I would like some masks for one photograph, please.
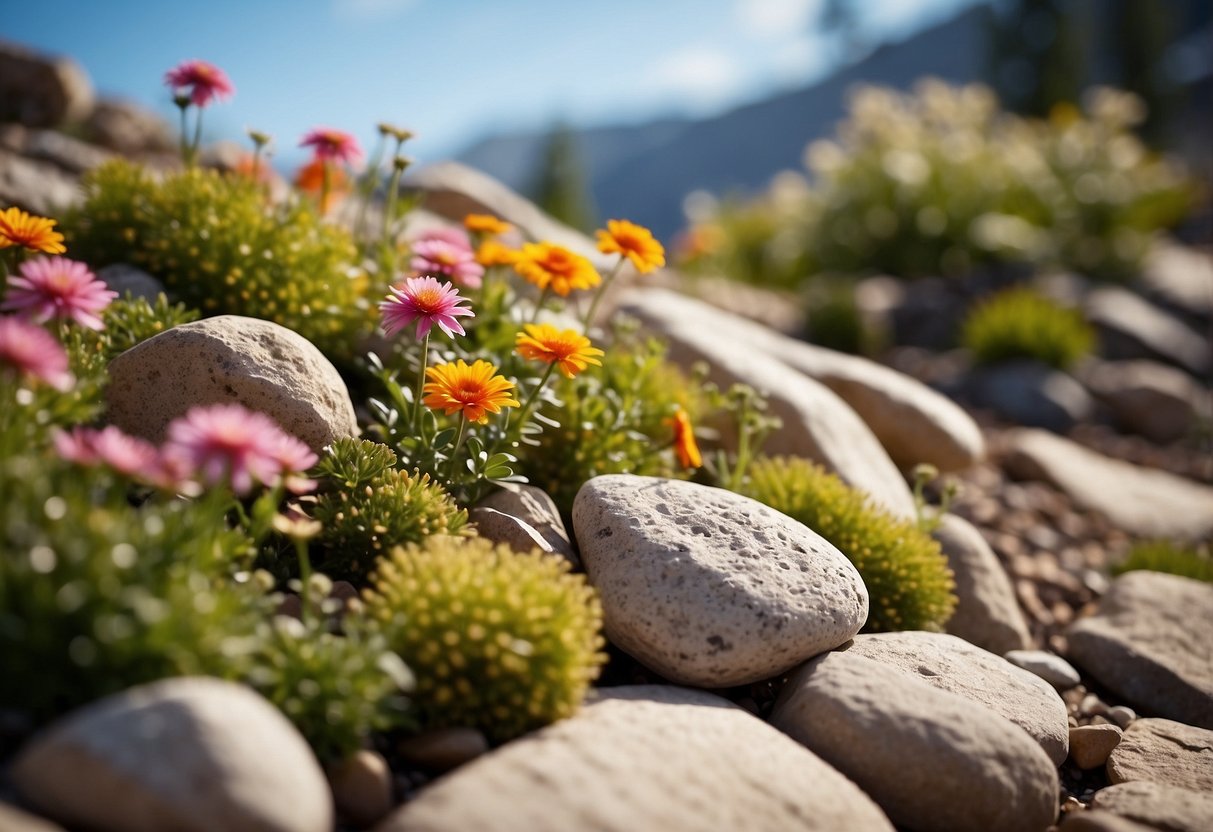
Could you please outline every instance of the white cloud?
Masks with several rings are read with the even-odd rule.
[[[337,17],[362,20],[382,20],[396,16],[414,6],[419,0],[332,0],[334,12]]]
[[[726,101],[734,94],[741,80],[741,68],[735,59],[722,50],[704,45],[696,45],[674,52],[659,60],[653,69],[652,80],[655,87],[664,92],[677,93],[696,105],[711,105]]]
[[[796,37],[805,34],[819,13],[823,0],[736,0],[735,15],[743,31],[751,37],[766,40]]]

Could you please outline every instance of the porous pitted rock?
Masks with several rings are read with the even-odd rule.
[[[1192,430],[1198,415],[1207,415],[1207,394],[1199,383],[1183,371],[1152,361],[1093,362],[1083,375],[1084,382],[1107,407],[1118,425],[1156,442],[1167,443],[1180,439]]]
[[[1148,781],[1213,793],[1213,731],[1165,719],[1146,718],[1133,721],[1107,762],[1108,777],[1112,784],[1133,781]]]
[[[1053,484],[1081,506],[1105,515],[1115,527],[1132,535],[1145,538],[1202,539],[1213,534],[1213,488],[1164,472],[1109,458],[1069,440],[1041,430],[1017,429],[1007,433],[1008,453],[1004,463],[1011,474],[1020,479],[1042,480]]]
[[[1037,741],[1056,765],[1065,760],[1068,749],[1068,726],[1066,705],[1054,689],[1044,681],[999,657],[952,635],[917,631],[858,635],[844,650],[848,653],[863,656],[922,680],[939,689],[954,693],[987,707],[1020,727]]]
[[[689,832],[706,829],[733,829],[754,832],[819,831],[892,832],[892,826],[873,802],[852,783],[808,751],[748,713],[709,693],[667,686],[601,688],[579,714],[524,736],[459,769],[426,789],[376,828],[376,832],[440,832],[491,829],[495,832],[564,832],[593,829],[597,832]]]
[[[77,63],[69,58],[43,55],[8,41],[0,41],[0,122],[15,122],[30,127],[54,127],[85,117],[93,106],[94,97],[91,83],[87,75]]]
[[[1213,729],[1213,644],[1208,635],[1213,632],[1213,585],[1195,580],[1151,571],[1134,571],[1118,576],[1100,601],[1095,614],[1077,621],[1066,631],[1071,658],[1105,686],[1144,711],[1206,729]]]
[[[393,809],[392,774],[386,759],[378,752],[366,749],[360,749],[346,759],[331,768],[328,774],[336,807],[340,815],[360,828],[367,827],[385,817]]]
[[[1001,655],[1009,651],[1028,647],[1032,643],[1025,617],[1017,602],[1013,586],[998,558],[979,531],[971,523],[956,515],[949,514],[944,516],[932,535],[939,543],[955,578],[956,610],[945,626],[948,632],[982,648]]]
[[[332,799],[324,774],[304,739],[277,709],[246,686],[210,678],[196,677],[173,679],[130,689],[70,714],[28,743],[11,767],[12,782],[31,805],[70,826],[113,832],[213,832],[330,832],[333,825]]]
[[[1071,728],[1069,732],[1070,742],[1070,758],[1079,769],[1086,770],[1096,768],[1105,764],[1109,756],[1122,738],[1122,730],[1115,725],[1107,724],[1090,724]]]
[[[559,553],[575,565],[579,565],[579,560],[564,522],[554,501],[545,491],[535,486],[523,484],[509,484],[489,494],[478,503],[477,507],[489,508],[520,519],[541,535],[552,551]]]
[[[1017,666],[1039,677],[1061,692],[1075,687],[1081,683],[1081,678],[1076,669],[1062,658],[1051,652],[1039,650],[1013,650],[1004,654],[1004,658]]]
[[[1068,374],[1037,361],[1017,360],[974,369],[966,383],[967,392],[977,406],[989,408],[1016,424],[1062,432],[1089,418],[1094,410],[1094,400],[1082,385]]]
[[[127,432],[156,442],[162,439],[168,423],[195,406],[236,403],[270,416],[279,426],[317,451],[339,438],[358,435],[353,405],[341,376],[320,350],[295,332],[273,322],[227,314],[178,326],[143,342],[115,358],[108,367],[110,382],[106,390],[109,420]]]
[[[1096,792],[1091,805],[1095,809],[1106,811],[1163,832],[1207,832],[1213,828],[1213,793],[1193,791],[1179,787],[1145,781],[1135,781],[1111,786]]]
[[[709,365],[709,379],[724,389],[736,383],[745,383],[768,397],[769,412],[781,420],[782,426],[767,437],[764,447],[765,453],[806,457],[819,463],[850,485],[867,493],[874,501],[897,516],[908,519],[917,517],[912,494],[891,458],[859,415],[830,389],[756,347],[747,347],[739,325],[755,326],[703,304],[668,292],[650,291],[630,294],[620,308],[668,341],[668,359],[686,368],[703,361]],[[664,300],[691,305],[680,315]],[[736,440],[725,434],[726,445]]]
[[[1056,767],[1038,743],[1017,726],[983,705],[849,650],[821,655],[793,673],[778,699],[771,717],[772,724],[789,734],[857,784],[883,808],[893,822],[907,828],[951,832],[1040,832],[1056,818],[1059,782]]]
[[[1108,286],[1091,293],[1086,300],[1086,315],[1098,329],[1101,343],[1100,354],[1114,360],[1146,358],[1165,361],[1195,374],[1202,374],[1210,368],[1213,358],[1207,339],[1199,332],[1130,291]]]
[[[573,510],[574,530],[589,579],[601,596],[606,634],[614,643],[669,680],[704,687],[724,687],[754,682],[774,676],[817,654],[846,642],[863,626],[868,614],[868,594],[855,567],[829,542],[800,523],[756,501],[722,489],[681,481],[626,475],[609,475],[591,479],[578,491]]]

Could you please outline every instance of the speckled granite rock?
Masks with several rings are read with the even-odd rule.
[[[751,832],[837,832],[892,832],[893,828],[875,804],[852,783],[808,751],[748,713],[709,693],[667,686],[603,688],[579,714],[513,741],[435,783],[377,827],[375,832],[451,832],[455,830],[492,830],[496,832],[566,832],[591,829],[597,832],[695,832],[706,829],[730,829]]]
[[[612,641],[663,676],[677,682],[706,687],[725,687],[763,680],[850,639],[866,621],[868,595],[858,572],[834,546],[800,523],[753,500],[728,491],[687,482],[626,475],[592,478],[577,494],[573,512],[574,528],[589,579],[601,596],[606,634]]]
[[[272,322],[239,316],[225,315],[181,325],[149,339],[115,358],[109,365],[110,384],[107,389],[108,418],[126,432],[155,441],[161,440],[168,423],[194,406],[221,403],[238,403],[272,417],[282,428],[318,450],[338,438],[357,435],[358,429],[351,398],[337,370],[316,347],[293,331]]]

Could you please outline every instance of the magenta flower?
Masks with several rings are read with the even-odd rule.
[[[58,454],[66,460],[88,466],[102,464],[124,475],[154,482],[160,479],[160,462],[158,449],[144,440],[127,435],[115,426],[108,426],[100,430],[76,426],[71,432],[56,430],[53,435],[53,441]]]
[[[75,381],[68,369],[68,356],[60,343],[42,328],[26,321],[10,316],[0,317],[0,375],[7,375],[14,370],[17,377],[30,376],[45,382],[60,390],[68,390]]]
[[[321,160],[328,161],[337,160],[351,164],[362,157],[362,151],[357,141],[353,135],[346,132],[330,128],[315,128],[307,133],[300,143],[300,147],[312,147],[315,157]]]
[[[104,323],[98,315],[117,296],[82,263],[61,257],[40,257],[21,264],[19,275],[10,275],[8,279],[9,288],[1,309],[15,311],[40,322],[55,318],[70,318],[85,327],[95,330],[104,330]]]
[[[475,259],[475,255],[470,246],[462,246],[433,237],[416,241],[412,246],[413,256],[410,263],[411,268],[416,274],[444,275],[458,285],[473,288],[481,286],[484,269]]]
[[[225,99],[234,94],[234,86],[223,71],[209,62],[201,60],[188,60],[182,62],[165,74],[165,83],[176,92],[189,88],[189,95],[192,103],[199,107],[204,107],[213,99]]]
[[[420,233],[410,240],[410,245],[415,247],[419,243],[434,240],[439,240],[454,246],[471,251],[473,247],[467,233],[462,229],[454,227],[437,227]]]
[[[378,305],[383,319],[382,328],[388,337],[417,320],[416,338],[420,340],[428,335],[432,326],[436,325],[450,337],[467,334],[461,324],[456,320],[457,316],[474,317],[474,313],[470,308],[458,305],[466,301],[451,284],[441,282],[432,276],[406,278],[402,287],[390,287],[391,294]]]
[[[274,452],[274,456],[281,469],[285,488],[295,494],[303,494],[314,490],[317,484],[315,480],[309,479],[301,474],[316,464],[318,457],[307,445],[296,437],[281,431],[280,436]]]
[[[278,484],[284,473],[293,473],[287,467],[314,462],[315,456],[310,453],[306,456],[288,442],[288,436],[265,414],[249,410],[238,404],[217,404],[193,409],[169,424],[162,454],[174,464],[191,471],[207,485],[229,485],[237,495],[247,495],[255,482],[273,486]]]

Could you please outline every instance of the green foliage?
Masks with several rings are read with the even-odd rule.
[[[495,741],[504,741],[574,713],[603,661],[600,603],[583,576],[570,574],[567,560],[538,552],[522,554],[480,538],[431,537],[421,545],[395,549],[381,564],[366,595],[367,612],[383,626],[392,648],[416,674],[414,701],[422,729],[455,726],[475,726]]]
[[[1194,545],[1185,545],[1165,540],[1139,542],[1133,546],[1123,560],[1113,565],[1112,572],[1117,575],[1136,570],[1145,570],[1168,573],[1207,582],[1213,582],[1213,558],[1211,558],[1208,544]]]
[[[303,335],[339,361],[353,357],[359,338],[370,333],[374,320],[366,278],[353,270],[358,255],[349,233],[337,226],[324,223],[305,199],[274,208],[267,206],[260,186],[243,178],[195,168],[158,177],[136,165],[116,160],[97,169],[85,177],[85,203],[65,216],[62,223],[72,254],[96,266],[126,261],[161,278],[173,298],[211,314],[241,314],[275,321]]]
[[[796,458],[779,457],[759,459],[751,467],[749,481],[741,491],[799,521],[829,540],[857,567],[870,596],[870,612],[864,631],[873,632],[900,630],[942,630],[955,608],[954,579],[938,543],[911,521],[900,520],[874,507],[867,497],[811,461]]]
[[[316,469],[323,479],[323,489],[317,497],[311,515],[321,523],[321,532],[315,541],[314,559],[318,569],[336,578],[360,581],[372,570],[379,555],[396,546],[419,542],[432,535],[456,535],[462,531],[467,521],[467,512],[459,508],[442,486],[425,474],[408,474],[395,468],[396,456],[387,446],[365,440],[339,439],[327,451]]]
[[[972,352],[977,363],[988,364],[1022,358],[1039,360],[1054,367],[1063,368],[1071,366],[1090,352],[1094,343],[1094,332],[1077,311],[1063,307],[1030,289],[1019,287],[1005,290],[991,297],[971,310],[962,327],[961,343]]]

